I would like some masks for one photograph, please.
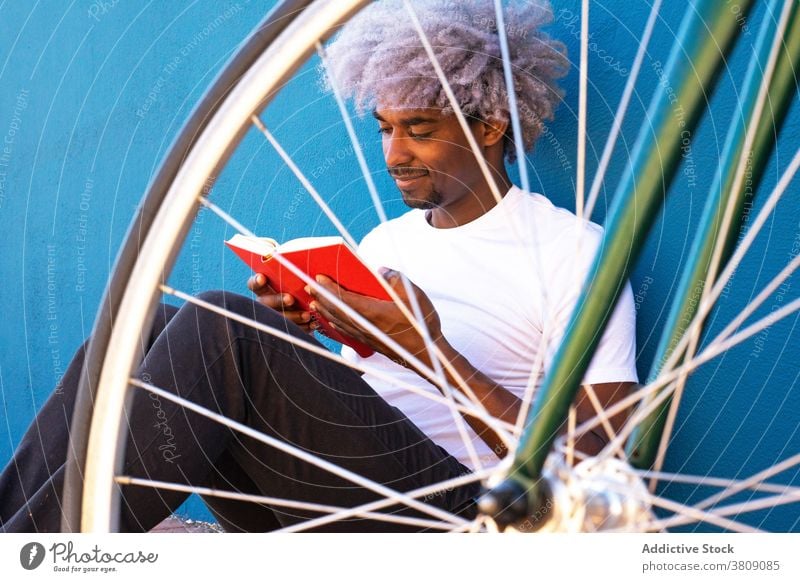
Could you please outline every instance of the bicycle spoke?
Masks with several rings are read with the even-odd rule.
[[[588,52],[589,0],[582,0],[581,5],[580,57],[579,74],[579,101],[577,147],[576,172],[576,214],[579,219],[584,218],[584,210],[586,151],[586,131],[588,68]],[[591,217],[587,214],[587,219]]]
[[[661,497],[645,492],[646,497],[643,501],[663,508],[673,512],[678,515],[691,518],[695,521],[700,521],[709,523],[731,531],[742,533],[763,533],[763,531],[757,528],[736,522],[716,513],[697,509],[693,506],[689,506]],[[626,494],[633,494],[635,498],[639,499],[636,493],[627,489],[624,489],[617,484],[609,481],[606,485],[611,489],[620,491]],[[658,520],[647,525],[647,531],[654,531],[664,529]]]
[[[350,140],[369,191],[374,206],[381,222],[385,223],[388,219],[365,159],[360,143],[357,137],[336,81],[330,68],[326,64],[326,54],[322,45],[318,42],[316,48],[323,65],[328,71],[329,83]],[[460,436],[464,444],[473,467],[479,469],[483,467],[465,422],[455,409],[451,406],[450,411]],[[444,387],[448,384],[429,331],[426,325],[419,325],[419,330],[424,340],[428,355],[433,365],[433,369],[440,381],[440,385]],[[415,293],[412,288],[411,283],[405,274],[400,272],[401,282],[411,305],[411,312],[407,318],[411,323],[424,321],[424,317]],[[392,246],[396,249],[401,246],[395,238],[394,231],[388,230]],[[447,387],[444,391],[446,399],[453,400],[452,392]],[[457,383],[467,384],[465,380],[456,374],[458,378]],[[395,301],[397,305],[402,305],[402,301]]]
[[[792,2],[785,2],[776,34],[751,118],[748,122],[745,139],[731,190],[737,193],[743,183],[748,166],[747,159],[753,148],[756,132],[752,126],[761,116],[767,101],[768,91],[782,45],[792,6]],[[720,235],[716,241],[700,301],[701,305],[707,301],[721,262],[727,234],[732,225],[737,197],[730,196],[720,227]],[[660,470],[663,464],[667,446],[673,428],[688,375],[684,372],[678,378],[653,466],[654,470]],[[691,329],[686,333],[689,337],[684,359],[691,359],[695,355],[705,317],[694,317]]]
[[[435,507],[427,505],[408,496],[341,467],[280,440],[269,436],[240,423],[153,385],[134,378],[130,378],[131,385],[157,395],[196,413],[206,417],[256,440],[331,473],[337,476],[392,500],[435,517],[457,524],[463,524],[465,520]]]
[[[800,267],[800,255],[798,255],[775,277],[771,280],[767,286],[751,301],[748,304],[712,341],[707,344],[707,348],[714,347],[721,342],[728,338],[761,304],[790,276]]]
[[[570,406],[567,422],[566,449],[565,455],[566,459],[566,464],[571,467],[574,466],[575,446],[575,437],[576,419],[577,415],[575,405]]]
[[[374,207],[382,224],[389,221],[365,158],[363,154],[363,149],[357,137],[336,80],[327,64],[327,57],[323,46],[318,41],[316,48],[324,68],[329,71],[328,76],[331,89],[349,138],[354,150]],[[415,295],[412,291],[410,282],[404,273],[400,273],[403,285],[407,296],[412,304],[413,319],[409,316],[409,321],[413,323],[424,319]],[[430,350],[431,341],[426,326],[420,326],[420,330],[424,335],[426,342],[426,346]],[[437,359],[431,351],[430,356],[435,365],[437,375],[443,376]],[[394,247],[399,247],[398,243],[394,239],[394,232],[388,231]]]
[[[501,53],[501,58],[508,101],[510,118],[514,140],[514,144],[522,189],[526,192],[530,192],[530,184],[524,147],[523,135],[516,93],[516,86],[514,81],[508,40],[501,0],[494,0],[496,24]]]
[[[433,382],[432,375],[438,378],[433,383],[444,392],[446,401],[451,401],[460,394],[450,392],[447,381],[441,368],[442,363],[451,374],[458,385],[472,402],[486,411],[482,404],[465,381],[430,340],[427,327],[419,322],[423,319],[407,278],[403,277],[407,292],[420,315],[415,318],[396,293],[380,274],[373,272],[376,278],[407,319],[423,337],[427,337],[426,346],[435,355],[431,358],[434,365],[433,370],[422,364],[418,358],[400,347],[392,338],[373,325],[334,295],[322,287],[314,280],[278,254],[272,257],[278,262],[310,286],[318,293],[329,300],[346,315],[359,324],[392,349]],[[284,161],[292,170],[323,211],[353,247],[357,246],[349,233],[294,162],[263,124],[258,117],[252,116],[253,123],[265,136]],[[473,442],[468,436],[463,418],[450,406],[450,410],[453,415],[459,431],[476,468],[481,467],[481,462],[475,451]],[[487,423],[509,446],[513,438],[486,412]],[[228,214],[217,207],[217,214],[235,228],[238,223]]]
[[[707,514],[722,517],[772,508],[787,504],[800,502],[800,494],[796,493],[787,493],[789,494],[778,495],[722,507],[707,512]],[[655,525],[662,528],[673,527],[683,525],[697,521],[693,516],[687,516],[683,515],[656,521]]]
[[[608,417],[613,417],[653,394],[662,389],[663,384],[658,384],[646,385],[638,389],[634,392],[609,407],[605,408],[605,412]],[[576,428],[576,437],[579,437],[585,433],[601,425],[601,420],[596,416],[584,422]],[[663,383],[668,385],[668,382]]]
[[[486,532],[492,534],[496,534],[500,533],[499,528],[495,520],[488,516],[484,517],[484,525],[486,529]]]
[[[662,0],[655,0],[651,8],[646,25],[625,86],[622,97],[615,113],[611,130],[606,140],[599,164],[591,186],[586,205],[585,215],[587,219],[591,219],[611,158],[631,99],[646,51],[650,41],[661,6]]]
[[[424,48],[460,125],[466,137],[485,179],[499,204],[501,198],[497,185],[488,169],[486,162],[479,149],[448,80],[445,75],[414,9],[407,0],[403,0],[404,5],[411,21]],[[534,386],[534,382],[538,379],[539,361],[538,356],[525,391],[526,398],[524,398],[516,426],[521,427],[526,417]],[[544,350],[550,338],[546,334],[542,342]],[[550,306],[545,293],[544,301],[545,307]],[[520,238],[519,233],[515,232],[515,237]],[[533,265],[539,265],[539,261],[534,261]],[[581,236],[578,241],[578,250],[580,246]],[[537,246],[535,252],[540,252]],[[547,312],[544,317],[547,319]]]
[[[485,526],[485,521],[486,517],[480,513],[470,527],[466,530],[470,533],[477,533],[481,531]]]
[[[601,422],[606,435],[610,439],[614,439],[617,435],[617,434],[611,425],[607,415],[600,402],[593,387],[588,384],[584,385],[584,389],[595,411],[597,416]]]
[[[403,0],[404,6],[439,80],[457,119],[487,183],[488,184],[497,203],[501,201],[502,195],[472,132],[449,82],[441,67],[428,38],[420,22],[415,10],[408,0]]]
[[[750,226],[747,233],[739,244],[722,272],[715,283],[706,301],[701,303],[695,316],[689,324],[686,330],[691,330],[698,318],[706,316],[721,293],[768,218],[786,191],[790,183],[800,167],[800,150],[798,150],[787,168],[784,172],[765,203]],[[685,333],[662,369],[663,374],[670,373],[678,364],[689,341],[689,334]]]
[[[242,235],[255,237],[256,235],[235,219],[234,218],[208,199],[205,195],[198,196],[198,201],[204,206],[209,209],[231,226]]]
[[[394,500],[388,499],[374,501],[357,507],[345,510],[338,517],[323,516],[307,522],[284,528],[280,531],[284,533],[294,533],[314,528],[331,522],[336,519],[340,519],[356,515],[358,512],[379,510],[394,504]],[[493,469],[484,469],[470,474],[464,475],[435,484],[425,486],[407,493],[408,497],[415,498],[436,493],[447,489],[479,481],[489,477],[497,471]],[[463,520],[462,524],[453,527],[469,527],[471,522]]]
[[[114,479],[119,485],[128,486],[138,486],[164,490],[169,490],[223,499],[227,499],[273,506],[304,510],[330,514],[336,514],[348,508],[259,495],[248,494],[205,487],[192,486],[127,476],[119,476]],[[374,520],[413,526],[438,529],[450,530],[451,526],[442,522],[406,516],[374,512],[364,512],[354,516]]]
[[[623,450],[627,438],[632,433],[636,426],[641,422],[659,406],[669,396],[674,392],[674,383],[671,383],[668,387],[659,392],[657,396],[644,407],[636,411],[620,432],[610,441],[598,455],[598,458],[603,459],[616,454]]]
[[[795,257],[777,276],[773,278],[755,298],[749,302],[745,308],[706,346],[706,349],[716,349],[726,339],[765,301],[770,297],[771,293],[781,285],[800,265],[800,257]],[[709,425],[703,438],[708,434],[713,424],[719,417],[719,412],[717,416]],[[656,485],[656,479],[650,480],[650,490],[653,491]],[[726,402],[731,398],[732,393],[727,396]]]
[[[800,309],[800,298],[783,307],[774,311],[769,315],[755,322],[743,330],[723,341],[718,343],[714,348],[706,348],[693,359],[668,373],[661,375],[652,382],[644,386],[652,392],[672,382],[683,373],[689,373],[701,365],[714,358],[777,322],[791,315]]]
[[[706,487],[737,488],[735,492],[746,490],[773,493],[782,493],[787,492],[800,493],[800,487],[795,487],[771,483],[757,482],[750,483],[744,480],[721,478],[706,476],[699,476],[670,472],[633,469],[635,473],[646,479],[654,478],[667,484],[676,483],[693,484]],[[709,506],[714,504],[706,505],[705,501],[695,505],[701,508]]]
[[[714,349],[705,349],[697,356],[685,364],[660,377],[644,387],[652,391],[668,384],[672,387],[665,389],[641,412],[651,413],[655,408],[654,403],[663,401],[674,389],[674,381],[683,373],[690,373],[699,366],[756,334],[780,320],[800,310],[800,298],[765,317],[726,340],[721,342]],[[616,439],[605,448],[620,447],[632,430],[634,425],[642,421],[645,415],[637,413],[620,433]],[[609,454],[604,451],[601,455]]]
[[[504,15],[501,0],[494,0],[494,7],[505,83],[512,129],[518,169],[522,188],[526,193],[531,191],[526,158],[524,148],[523,136],[512,66]],[[515,422],[515,434],[521,434],[523,425],[527,417],[540,374],[543,369],[543,355],[550,340],[549,333],[550,325],[542,333],[542,349],[537,353],[527,382],[521,398],[521,406]],[[545,309],[550,308],[546,293],[542,298]],[[540,254],[538,248],[535,252],[537,260],[535,264],[539,265],[538,259]],[[514,455],[514,449],[510,449],[508,455]]]
[[[800,453],[759,472],[749,478],[737,483],[718,493],[709,497],[697,504],[701,508],[709,507],[728,497],[740,492],[753,486],[759,485],[765,480],[773,476],[800,464]]]
[[[357,248],[357,243],[347,229],[341,222],[336,215],[320,195],[304,174],[256,114],[250,117],[253,124],[265,137],[284,162],[311,196],[312,198],[348,244],[353,248]]]
[[[758,320],[738,333],[733,335],[719,343],[713,348],[706,348],[695,358],[689,362],[690,366],[683,366],[675,371],[681,371],[692,370],[702,364],[744,341],[766,328],[791,315],[800,309],[800,297],[785,306]]]
[[[263,324],[234,312],[207,302],[194,296],[163,285],[159,288],[165,293],[253,328],[259,331],[272,335],[293,345],[355,370],[361,373],[368,373],[386,381],[390,380],[410,391],[440,404],[450,405],[450,401],[441,396],[425,390],[412,384],[399,383],[391,376],[382,371],[371,366],[357,364],[345,359],[340,355],[316,344],[295,337],[287,333]],[[488,424],[492,419],[488,417],[483,409],[473,406],[471,402],[462,397],[462,404],[455,405],[460,412],[474,417]],[[493,423],[505,432],[514,428],[506,423],[495,419]]]
[[[607,414],[599,400],[592,385],[587,384],[584,385],[584,389],[601,424],[610,442],[619,436],[612,426],[610,422]],[[625,460],[628,459],[622,450],[617,450],[616,453],[618,458]]]
[[[430,380],[445,393],[444,399],[433,398],[438,402],[447,404],[453,414],[458,414],[452,407],[456,398],[463,403],[467,403],[482,412],[481,420],[496,432],[507,447],[511,446],[513,438],[501,421],[491,416],[463,378],[444,357],[442,353],[434,346],[435,362],[442,362],[464,392],[464,395],[450,391],[446,380],[441,374],[434,378],[435,373],[413,356],[401,348],[389,337],[333,295],[280,255],[275,255],[274,259],[332,302],[347,315],[359,322],[363,322],[365,326],[390,347],[394,348]],[[188,295],[162,285],[162,291],[229,317],[236,314],[198,300]],[[230,225],[244,234],[248,231],[227,213],[209,201],[206,201],[218,216]],[[422,327],[408,312],[404,304],[381,276],[376,273],[376,277],[390,293],[401,310],[405,309],[406,317],[412,317],[412,322],[417,328]],[[281,334],[281,338],[307,349],[314,344],[299,340],[287,334]],[[371,371],[371,368],[356,365],[338,356],[337,361],[362,372]],[[410,384],[404,383],[398,385],[419,394],[434,396]],[[330,358],[332,352],[314,346],[313,352]],[[389,375],[379,371],[376,375],[397,384]],[[236,320],[249,325],[249,319],[237,315]],[[265,326],[256,328],[271,334],[273,329]],[[511,427],[513,434],[517,434],[516,427]],[[480,468],[481,464],[479,459],[475,468]],[[468,446],[474,448],[471,440]]]
[[[566,458],[569,450],[568,447],[566,435],[562,435],[554,441],[553,450],[559,453]],[[573,462],[576,464],[590,457],[589,455],[573,448],[572,455],[573,453]]]

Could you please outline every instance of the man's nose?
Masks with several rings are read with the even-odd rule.
[[[403,136],[388,136],[384,138],[383,148],[385,160],[388,167],[398,166],[407,164],[413,160],[413,155],[409,146],[410,139]]]

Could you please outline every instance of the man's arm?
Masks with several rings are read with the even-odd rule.
[[[417,301],[421,309],[431,338],[458,376],[463,379],[490,415],[509,424],[515,424],[521,405],[521,400],[502,386],[494,382],[474,366],[446,340],[442,334],[438,314],[428,298],[422,291],[414,287]],[[398,344],[431,368],[431,363],[428,350],[422,337],[410,324],[394,302],[378,300],[349,292],[327,277],[318,277],[318,283],[331,292],[389,336]],[[392,359],[397,359],[397,354],[340,312],[329,302],[309,289],[316,299],[310,308],[319,312],[330,321],[334,328],[369,345]],[[470,415],[464,415],[465,420],[481,439],[501,458],[507,454],[507,449],[497,434],[480,420]],[[606,408],[624,396],[631,384],[626,383],[595,384],[594,390],[602,407]],[[603,429],[599,428],[582,436],[576,443],[576,449],[590,455],[597,454],[608,440]],[[597,413],[583,390],[577,402],[577,417],[579,423],[594,417]],[[408,301],[398,273],[386,272],[387,281],[408,306]],[[450,385],[463,392],[456,381],[454,375],[446,371],[447,378]],[[624,419],[622,415],[617,415],[611,422],[618,429]]]
[[[439,340],[437,346],[445,358],[452,366],[454,370],[466,383],[490,415],[506,423],[513,425],[517,420],[522,400],[500,385],[494,382],[479,370],[470,364],[467,359],[444,340]],[[576,399],[576,425],[580,424],[596,417],[598,413],[588,393],[591,390],[601,408],[605,410],[629,394],[635,384],[630,382],[618,382],[597,384],[581,388]],[[621,428],[628,414],[623,412],[608,419],[612,435],[601,425],[583,434],[576,439],[575,446],[577,450],[590,456],[597,455]],[[479,437],[502,459],[509,451],[498,435],[482,421],[471,415],[463,415],[466,421]],[[447,372],[447,378],[450,385],[461,391],[453,375]],[[421,358],[430,368],[430,362],[425,351]],[[562,432],[567,430],[565,425]]]
[[[636,385],[632,382],[612,382],[595,384],[588,387],[582,387],[576,399],[576,413],[577,425],[594,418],[599,415],[588,394],[589,389],[593,391],[602,409],[606,410],[630,394]],[[611,431],[611,436],[603,425],[598,426],[580,436],[576,441],[575,445],[576,449],[591,456],[597,455],[611,439],[615,435],[619,433],[628,415],[628,410],[625,410],[608,419]]]

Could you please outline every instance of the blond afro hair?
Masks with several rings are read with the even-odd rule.
[[[326,49],[327,71],[323,71],[323,83],[327,89],[331,89],[331,77],[345,98],[352,99],[359,115],[376,108],[411,108],[434,107],[453,113],[450,103],[401,0],[380,0],[366,7],[343,27]],[[486,120],[510,121],[496,17],[492,0],[410,0],[463,112],[468,117]],[[524,2],[512,0],[505,3],[503,12],[522,130],[521,140],[525,151],[530,150],[543,128],[544,121],[553,119],[555,109],[564,95],[555,81],[567,73],[568,62],[564,45],[550,38],[539,29],[552,21],[552,12],[547,2]],[[514,136],[510,124],[506,136],[504,153],[509,161],[515,160]]]

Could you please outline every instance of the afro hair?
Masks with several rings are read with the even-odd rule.
[[[433,107],[452,113],[452,107],[401,0],[380,0],[365,8],[346,24],[326,49],[326,68],[322,76],[326,89],[331,90],[331,77],[345,98],[353,99],[358,115],[376,108],[418,108]],[[410,0],[463,113],[472,118],[510,122],[509,110],[494,3],[490,0]],[[551,120],[563,93],[555,82],[569,70],[565,46],[541,32],[540,28],[552,21],[552,12],[547,2],[523,2],[512,0],[505,3],[503,13],[522,131],[521,140],[525,151],[530,150],[543,128],[544,120]],[[514,136],[509,122],[503,152],[512,163],[515,158]]]

